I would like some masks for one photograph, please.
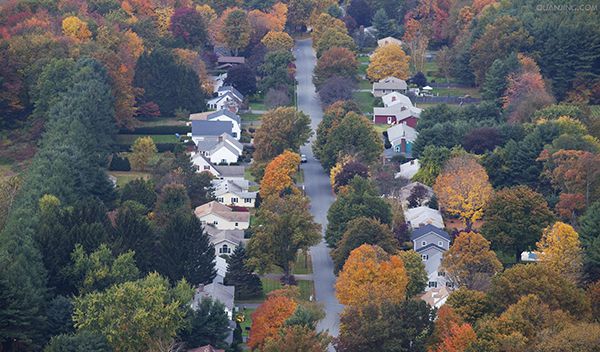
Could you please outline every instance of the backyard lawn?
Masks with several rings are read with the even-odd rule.
[[[372,114],[373,108],[374,98],[371,94],[370,92],[355,92],[353,93],[354,101],[357,102],[363,114]]]
[[[366,89],[371,90],[372,88],[372,83],[368,80],[364,79],[360,79],[358,83],[358,89]]]
[[[122,187],[129,182],[139,178],[148,179],[150,176],[150,174],[145,172],[129,171],[109,171],[108,173],[113,176],[117,177],[117,185],[118,187]]]
[[[247,328],[251,328],[252,324],[252,319],[251,317],[252,313],[257,309],[253,308],[245,308],[239,313],[243,313],[245,318],[243,322],[241,323],[240,324],[240,328],[241,326],[243,336],[249,337],[249,330],[247,330]]]
[[[261,114],[243,113],[244,114],[240,114],[240,115],[242,122],[242,123],[249,122],[259,121],[260,120],[262,116]]]

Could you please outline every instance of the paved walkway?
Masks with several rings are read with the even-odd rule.
[[[312,261],[316,300],[324,305],[326,316],[319,324],[317,328],[322,331],[327,329],[332,336],[337,336],[339,332],[339,315],[344,307],[337,300],[335,294],[335,284],[336,278],[333,272],[334,268],[329,249],[323,239],[321,243],[311,248],[310,252]],[[310,116],[312,130],[316,131],[318,125],[322,118],[323,112],[314,86],[312,82],[312,75],[316,60],[311,39],[297,40],[294,50],[296,61],[296,78],[298,82],[297,97],[298,109]],[[302,164],[304,175],[306,195],[311,199],[311,212],[318,223],[322,225],[324,231],[327,225],[327,212],[334,200],[330,185],[329,178],[318,161],[314,158],[311,146],[315,136],[313,135],[309,144],[302,147],[301,151],[307,158],[307,163]],[[329,351],[335,351],[331,346]]]

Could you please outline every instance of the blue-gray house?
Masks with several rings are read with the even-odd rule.
[[[439,287],[446,284],[445,274],[440,271],[440,267],[443,254],[448,250],[451,242],[451,237],[447,232],[435,226],[429,224],[419,227],[412,232],[411,239],[413,243],[414,250],[421,255],[423,261],[429,278],[428,289]]]

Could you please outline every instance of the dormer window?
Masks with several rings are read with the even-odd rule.
[[[445,247],[443,245],[443,241],[438,241],[438,246],[443,247],[441,248]]]
[[[422,246],[426,246],[427,245],[427,241],[422,241]]]

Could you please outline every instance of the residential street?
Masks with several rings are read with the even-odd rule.
[[[318,330],[329,330],[330,335],[337,336],[339,332],[339,315],[344,307],[336,300],[334,287],[336,278],[333,272],[333,263],[329,253],[329,249],[324,240],[320,244],[311,248],[311,253],[313,269],[313,275],[317,301],[322,302],[327,316],[319,323]],[[297,40],[294,52],[297,67],[296,78],[298,82],[297,96],[298,108],[310,116],[312,129],[316,132],[317,127],[322,118],[323,112],[312,81],[312,73],[316,62],[316,58],[312,48],[312,39]],[[311,211],[316,221],[322,225],[324,231],[327,225],[327,212],[334,199],[330,185],[329,178],[319,163],[313,156],[311,145],[315,137],[314,135],[309,144],[301,148],[302,153],[306,155],[308,162],[303,165],[306,195],[311,199]]]

